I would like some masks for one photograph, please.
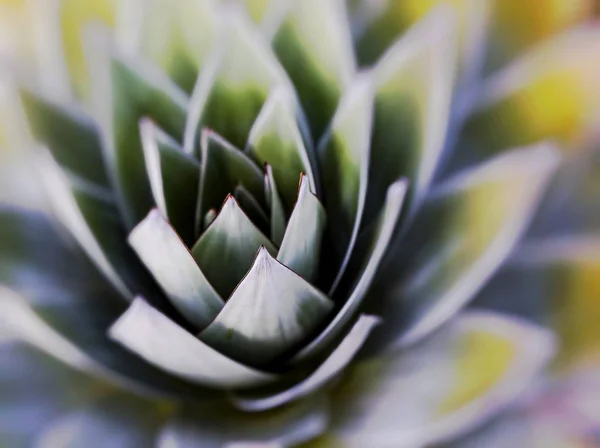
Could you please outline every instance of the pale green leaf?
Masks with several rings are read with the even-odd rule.
[[[270,208],[270,218],[271,232],[270,236],[272,241],[278,246],[280,246],[283,239],[286,228],[286,217],[282,202],[271,166],[267,164],[265,167],[265,193],[268,204]]]
[[[113,339],[159,368],[179,377],[185,378],[191,381],[219,389],[225,389],[249,387],[276,381],[277,377],[251,368],[234,361],[205,344],[172,321],[159,311],[147,304],[145,300],[137,298],[128,309],[110,329],[109,336]]]
[[[217,292],[224,298],[229,297],[232,292],[250,268],[259,248],[265,246],[270,253],[274,254],[278,251],[273,244],[250,220],[232,196],[228,196],[217,217],[199,239],[192,249],[193,257]]]
[[[270,225],[269,224],[269,219],[266,213],[256,199],[246,188],[241,185],[237,185],[234,189],[232,195],[238,202],[241,208],[255,225],[262,231],[268,234]]]
[[[162,131],[149,119],[143,119],[140,123],[140,131],[146,167],[154,200],[159,210],[170,222],[186,244],[192,244],[195,232],[195,209],[197,202],[200,171],[200,164],[190,156],[184,153],[181,147]]]
[[[210,323],[223,307],[223,302],[196,263],[190,252],[171,225],[161,215],[159,211],[155,209],[130,233],[128,241],[177,309],[181,312],[183,316],[198,328],[204,328]]]
[[[302,175],[296,204],[291,215],[279,250],[277,254],[277,260],[309,282],[313,283],[317,279],[321,250],[321,246],[326,224],[326,215],[325,210],[315,195],[310,190],[309,181],[307,175]]]
[[[200,334],[200,338],[208,344],[233,358],[251,365],[264,365],[296,346],[319,326],[331,311],[333,304],[327,297],[296,274],[272,258],[265,248],[261,248],[251,269],[236,289],[221,312],[209,326]]]

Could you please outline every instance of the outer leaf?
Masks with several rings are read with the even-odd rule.
[[[322,351],[331,346],[350,323],[356,314],[378,271],[381,262],[387,250],[400,216],[407,189],[407,184],[405,180],[401,180],[390,186],[384,207],[371,234],[369,243],[357,276],[357,280],[348,298],[333,320],[329,324],[314,340],[294,356],[291,363],[297,363]]]
[[[192,255],[218,293],[223,297],[228,297],[249,269],[260,247],[265,247],[274,255],[278,250],[261,231],[257,229],[241,209],[233,197],[228,196],[219,214],[200,238],[192,249]]]
[[[194,220],[198,194],[200,170],[200,164],[194,159],[183,152],[182,148],[159,129],[148,119],[143,119],[140,123],[140,130],[147,172],[154,200],[163,216],[167,217],[184,241],[188,244],[193,243],[195,230]]]
[[[444,145],[448,125],[455,70],[455,18],[450,9],[438,9],[407,33],[389,49],[373,69],[373,74],[376,92],[375,101],[375,113],[369,172],[369,188],[363,225],[370,223],[383,202],[388,185],[404,175],[411,182],[410,203],[418,203],[425,193],[433,176]]]
[[[92,102],[94,113],[102,130],[105,153],[107,164],[113,175],[112,180],[118,199],[118,204],[128,229],[131,230],[149,211],[153,206],[150,184],[146,174],[144,158],[138,124],[141,118],[147,116],[153,119],[158,126],[177,139],[182,137],[185,124],[185,114],[188,100],[185,94],[169,79],[156,69],[130,57],[124,57],[108,49],[108,43],[100,41],[101,35],[97,34],[90,37],[96,39],[90,43],[89,63],[95,81],[92,85]]]
[[[292,209],[296,200],[298,187],[297,180],[301,173],[307,174],[312,188],[316,192],[316,179],[312,169],[309,151],[304,142],[296,121],[296,101],[291,92],[282,87],[275,90],[270,94],[252,127],[248,140],[247,152],[261,165],[267,164],[271,166],[282,196],[288,210]]]
[[[240,388],[263,384],[276,380],[275,376],[244,366],[221,354],[194,337],[157,310],[148,305],[143,299],[137,298],[128,309],[111,328],[109,333],[110,337],[156,366],[170,373],[197,383],[220,389]]]
[[[542,328],[495,313],[470,313],[459,317],[437,334],[409,352],[393,349],[375,358],[365,360],[354,365],[333,395],[334,406],[332,432],[347,446],[393,446],[400,440],[404,446],[431,446],[469,432],[498,413],[525,391],[535,377],[545,366],[555,351],[556,345],[552,334]]]
[[[388,281],[382,291],[387,302],[384,313],[392,323],[390,335],[399,331],[404,334],[403,339],[406,344],[413,343],[430,333],[451,317],[475,295],[509,254],[530,220],[559,161],[556,148],[543,143],[533,147],[523,148],[506,153],[475,169],[468,170],[436,188],[404,239],[403,254],[390,266]]]
[[[43,97],[23,89],[20,93],[23,104],[32,132],[36,139],[44,143],[52,153],[54,157],[63,168],[80,177],[103,187],[108,187],[108,181],[101,147],[97,130],[93,121],[82,112],[60,106]]]
[[[266,413],[249,413],[236,411],[225,405],[191,406],[183,408],[179,415],[172,419],[162,431],[158,443],[158,448],[165,448],[173,446],[200,446],[208,448],[243,446],[294,446],[318,436],[327,429],[328,415],[328,407],[324,397],[317,396],[297,403],[292,406]]]
[[[219,46],[201,72],[193,92],[186,125],[184,147],[189,154],[194,153],[201,129],[207,127],[222,135],[236,146],[244,147],[251,127],[272,88],[288,82],[284,72],[262,36],[254,30],[248,19],[236,9],[229,11],[221,34],[218,38]]]
[[[367,194],[370,154],[370,145],[372,128],[374,92],[371,79],[365,76],[357,80],[348,90],[342,99],[329,129],[320,142],[318,151],[329,223],[329,234],[339,254],[345,254],[340,261],[340,268],[330,291],[335,289],[341,278],[350,259],[359,232]]]
[[[290,2],[290,10],[273,39],[274,49],[295,85],[303,107],[307,114],[313,136],[316,140],[321,136],[333,114],[340,96],[350,83],[356,70],[352,42],[345,9],[345,2],[338,0],[306,0],[299,2]]]
[[[165,292],[176,308],[192,323],[199,328],[203,328],[211,322],[224,305],[222,300],[196,264],[192,255],[171,226],[160,214],[157,210],[153,210],[130,234],[128,240],[130,244]]]
[[[265,167],[265,195],[270,208],[271,240],[278,246],[280,246],[283,239],[286,228],[286,218],[282,202],[271,166],[267,164]]]
[[[244,154],[218,135],[206,129],[202,134],[202,140],[201,145],[202,153],[201,157],[202,163],[199,199],[197,213],[198,221],[212,208],[219,209],[227,195],[233,192],[238,185],[242,185],[265,208],[266,203],[263,192],[263,174],[256,164]]]
[[[244,395],[240,394],[234,398],[234,404],[242,410],[256,412],[278,407],[310,394],[338,376],[348,365],[363,345],[373,328],[382,321],[377,316],[361,315],[352,328],[335,350],[329,356],[312,374],[302,381],[289,389],[273,395],[260,397],[253,397],[251,393]]]
[[[297,275],[271,257],[265,248],[261,248],[250,271],[238,286],[220,314],[215,319],[200,335],[201,339],[223,353],[250,365],[258,365],[265,364],[297,345],[304,338],[317,328],[334,305],[327,297]]]
[[[325,210],[317,198],[310,190],[308,177],[302,174],[301,178],[297,202],[291,215],[276,259],[309,282],[313,283],[318,275],[318,271],[322,240],[326,224],[326,215]]]

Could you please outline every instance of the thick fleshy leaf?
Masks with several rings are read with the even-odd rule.
[[[343,330],[347,328],[357,313],[377,273],[383,258],[387,250],[400,216],[407,190],[407,183],[404,179],[389,186],[385,205],[377,220],[376,224],[368,236],[368,240],[361,265],[355,277],[357,279],[348,298],[333,320],[329,324],[314,340],[294,356],[291,362],[296,363],[321,352],[329,347],[341,337]]]
[[[319,326],[332,308],[333,304],[327,297],[296,274],[278,262],[262,247],[259,251],[253,266],[238,286],[217,317],[200,335],[201,339],[223,353],[250,365],[266,364],[296,346]]]
[[[209,130],[203,130],[201,144],[201,177],[197,213],[198,222],[211,209],[218,210],[227,196],[233,192],[237,185],[241,185],[266,209],[266,201],[264,197],[264,185],[263,174],[259,167],[247,156],[218,135]]]
[[[218,389],[242,388],[276,381],[276,376],[256,370],[234,361],[205,344],[149,305],[142,298],[137,298],[128,309],[111,328],[109,333],[110,337],[159,368],[179,377]]]
[[[199,76],[191,98],[185,133],[184,147],[187,153],[194,153],[201,129],[205,127],[214,130],[238,147],[244,147],[250,130],[270,91],[275,87],[289,82],[282,68],[264,38],[254,27],[241,11],[235,8],[231,8],[225,18],[222,32],[218,38],[219,45],[205,65]]]
[[[179,0],[175,3],[169,0],[129,0],[133,4],[127,12],[129,21],[123,24],[122,33],[136,34],[129,39],[134,42],[126,42],[126,46],[131,46],[133,51],[138,50],[159,66],[186,92],[192,92],[199,70],[203,67],[216,41],[219,27],[218,2],[213,0]]]
[[[237,200],[240,207],[257,227],[268,235],[270,230],[269,219],[266,213],[256,199],[246,188],[241,185],[239,185],[234,188],[232,195]]]
[[[0,318],[0,327],[11,332],[72,367],[141,394],[180,396],[198,395],[189,384],[164,374],[121,348],[106,337],[106,330],[124,310],[126,305],[115,290],[98,272],[78,246],[66,234],[57,232],[56,225],[37,213],[3,209],[0,213],[0,248],[0,283],[10,288],[0,287],[0,299],[3,312]]]
[[[368,315],[361,315],[348,333],[336,348],[329,356],[310,376],[288,389],[275,394],[257,397],[250,392],[246,394],[239,394],[233,398],[234,404],[244,411],[262,411],[278,407],[299,399],[312,393],[337,377],[348,365],[361,348],[375,326],[381,322],[380,318]]]
[[[342,259],[338,260],[341,266],[333,283],[332,291],[341,279],[351,255],[359,232],[367,194],[372,126],[374,93],[371,78],[363,76],[350,87],[342,99],[334,117],[331,126],[319,144],[318,153],[321,171],[320,175],[323,186],[329,226],[329,235],[339,254],[345,254]]]
[[[57,162],[67,171],[84,179],[104,187],[108,187],[108,181],[97,128],[92,120],[81,111],[66,108],[54,103],[50,100],[26,90],[21,90],[20,94],[32,133],[34,137],[48,147]]]
[[[312,170],[310,155],[306,147],[296,121],[296,102],[292,93],[281,87],[270,94],[252,127],[248,140],[247,153],[261,165],[269,164],[272,168],[281,195],[288,210],[292,210],[297,197],[298,187],[297,180],[301,173],[307,174],[312,189],[316,191],[316,180]]]
[[[326,212],[319,200],[310,190],[309,181],[307,175],[302,175],[296,204],[291,215],[279,250],[277,254],[277,260],[295,272],[306,280],[312,283],[317,279],[322,240],[326,225]]]
[[[528,224],[545,190],[546,185],[558,166],[559,159],[557,148],[542,142],[532,147],[521,148],[505,153],[474,169],[469,169],[437,187],[430,196],[403,239],[402,252],[395,254],[395,262],[390,264],[381,292],[384,302],[384,314],[390,323],[390,336],[402,333],[405,344],[413,343],[430,333],[451,317],[474,296],[508,256]]]
[[[580,26],[544,42],[485,81],[479,89],[474,89],[472,98],[468,100],[472,106],[471,116],[466,122],[456,149],[449,161],[446,171],[451,171],[512,147],[531,144],[544,139],[553,139],[563,145],[565,149],[581,147],[597,128],[595,118],[600,110],[600,65],[598,56],[600,52],[600,29],[593,26]]]
[[[332,433],[343,442],[343,446],[395,446],[399,442],[404,446],[429,446],[461,435],[493,417],[524,392],[549,361],[556,349],[553,335],[544,329],[500,314],[488,313],[469,313],[461,316],[411,351],[404,351],[393,348],[377,357],[363,360],[353,365],[333,395]]]
[[[200,171],[200,164],[194,159],[183,152],[182,148],[167,135],[159,129],[149,119],[143,119],[140,123],[140,130],[146,167],[154,200],[159,210],[170,222],[186,244],[191,245],[194,239],[195,208],[197,203]]]
[[[96,447],[117,446],[125,448],[132,448],[152,445],[160,427],[165,419],[166,410],[170,408],[168,404],[161,403],[140,399],[135,396],[120,394],[118,392],[80,407],[49,422],[36,441],[36,446],[51,447],[67,447],[86,446],[92,448]]]
[[[442,8],[436,10],[408,32],[389,49],[373,69],[375,88],[375,110],[369,171],[369,185],[363,225],[369,224],[376,215],[384,200],[386,188],[400,177],[407,177],[411,184],[410,201],[412,207],[422,199],[432,179],[444,145],[450,114],[450,105],[454,83],[456,43],[456,22],[451,10]]]
[[[271,166],[267,164],[265,167],[265,191],[266,199],[270,208],[270,222],[271,228],[270,239],[278,246],[280,246],[283,239],[286,227],[286,217],[282,202]]]
[[[338,0],[306,0],[298,2],[290,2],[289,11],[273,39],[273,47],[296,87],[303,108],[306,112],[314,139],[318,139],[322,135],[334,112],[340,97],[353,78],[356,70],[351,36],[344,1]]]
[[[188,98],[172,81],[156,68],[130,56],[124,56],[111,49],[97,29],[97,34],[89,33],[89,65],[94,78],[92,85],[92,110],[102,130],[102,142],[108,167],[112,175],[111,179],[118,199],[118,205],[128,230],[132,229],[149,211],[154,205],[150,184],[146,172],[139,126],[140,118],[149,117],[161,128],[176,139],[182,139]]]
[[[157,210],[153,210],[129,235],[128,241],[177,309],[187,319],[198,328],[203,328],[210,323],[223,307],[223,301],[207,279],[194,260],[193,256],[170,224],[165,220]]]
[[[554,366],[561,372],[572,371],[600,360],[600,331],[597,324],[600,314],[600,237],[597,233],[592,235],[564,236],[529,242],[521,247],[506,265],[479,294],[474,303],[474,307],[492,309],[523,316],[536,322],[540,322],[555,329],[560,340],[561,349]]]
[[[281,447],[294,446],[318,436],[326,430],[329,417],[327,403],[325,397],[317,396],[298,402],[291,406],[269,412],[259,413],[250,413],[238,411],[226,405],[192,406],[184,407],[163,429],[158,440],[157,448],[184,447],[200,446],[204,448],[239,447]]]
[[[191,252],[195,260],[217,292],[224,298],[228,298],[249,269],[260,247],[265,247],[272,255],[276,254],[277,250],[273,244],[250,220],[232,196],[228,196],[224,204],[216,218],[195,244]]]

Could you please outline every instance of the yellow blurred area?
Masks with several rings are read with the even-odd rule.
[[[459,344],[460,350],[455,359],[455,375],[452,389],[438,407],[439,414],[444,415],[455,411],[482,396],[502,378],[513,361],[516,354],[514,342],[498,335],[482,331],[470,331],[463,336]]]

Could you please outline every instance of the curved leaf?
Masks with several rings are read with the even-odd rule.
[[[277,377],[245,366],[236,362],[216,351],[196,338],[138,297],[126,312],[114,323],[109,332],[111,338],[159,368],[179,377],[218,389],[240,388],[259,385],[275,381]]]
[[[153,210],[129,235],[128,241],[177,309],[181,312],[184,317],[199,328],[203,328],[210,323],[223,307],[223,302],[194,260],[193,256],[172,227],[160,214],[157,210]]]
[[[270,218],[271,232],[270,236],[275,245],[280,246],[283,239],[286,228],[286,217],[282,202],[271,166],[267,164],[265,167],[265,193],[268,204],[270,208]]]
[[[228,196],[218,215],[194,246],[191,252],[195,260],[217,292],[223,297],[229,297],[249,269],[260,247],[266,247],[270,253],[275,254],[277,250],[267,237],[255,226],[241,209],[233,197]]]
[[[201,339],[223,353],[250,365],[258,365],[265,364],[297,345],[304,338],[317,328],[332,308],[333,304],[327,297],[297,275],[271,257],[263,246],[259,251],[253,266],[234,292],[219,315],[215,319],[200,335]]]
[[[296,204],[291,215],[279,250],[277,254],[277,260],[312,284],[317,279],[322,240],[326,224],[326,215],[325,210],[317,198],[310,190],[308,177],[302,174]]]
[[[241,208],[247,215],[250,219],[259,229],[269,235],[269,218],[256,199],[246,188],[241,185],[239,185],[234,188],[232,195],[238,202]]]

